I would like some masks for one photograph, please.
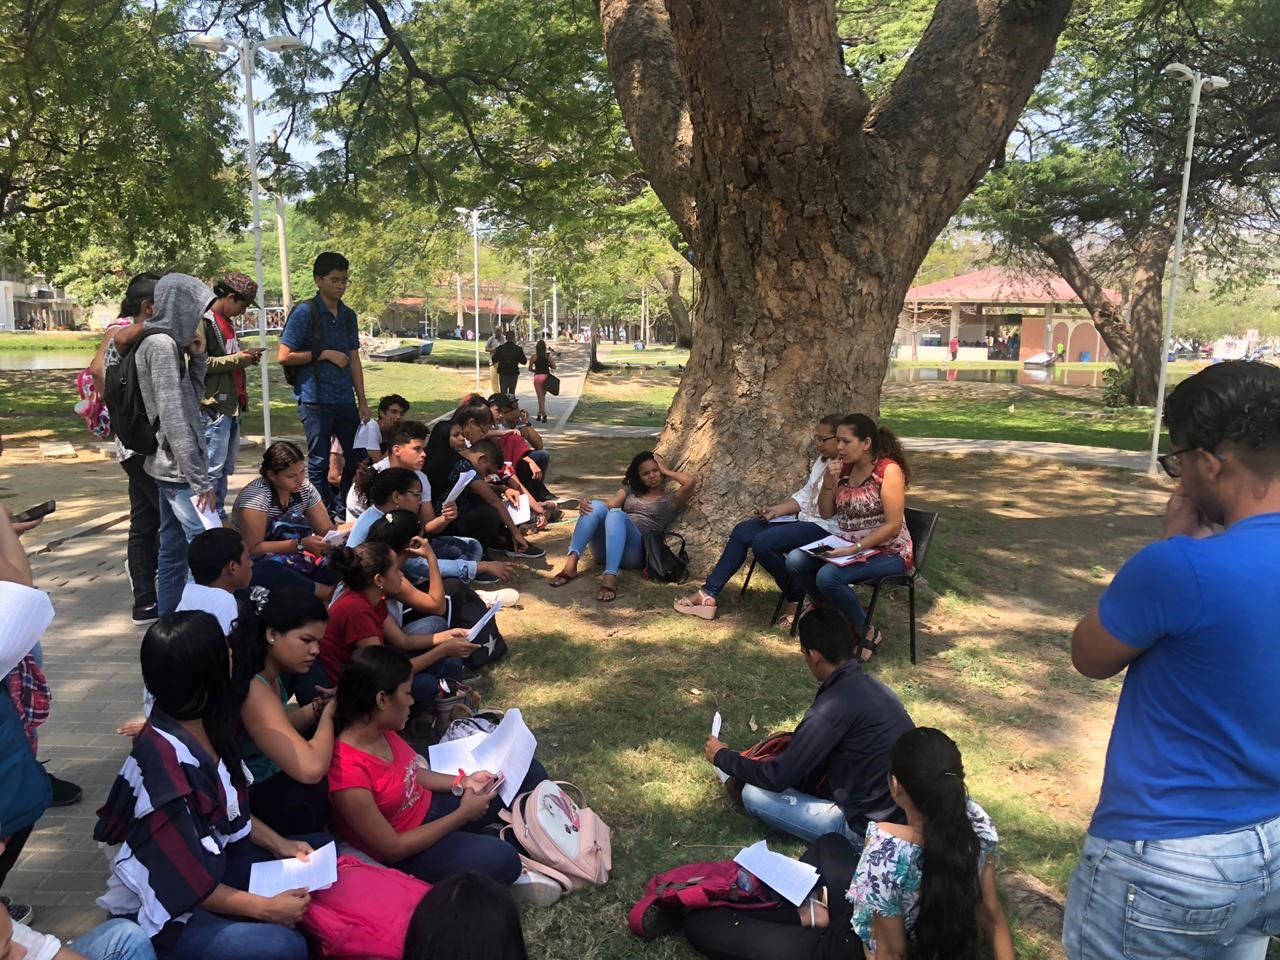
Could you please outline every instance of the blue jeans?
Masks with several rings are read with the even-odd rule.
[[[484,559],[484,547],[479,541],[468,537],[442,535],[430,538],[431,546],[436,555],[438,560],[464,560],[472,562],[478,562]]]
[[[240,424],[239,417],[220,413],[206,406],[202,411],[204,422],[204,434],[210,478],[216,498],[216,508],[219,516],[226,520],[225,503],[229,476],[234,472],[240,444]]]
[[[456,559],[444,559],[437,556],[437,564],[442,578],[455,578],[468,582],[475,578],[476,572],[476,566],[475,561]],[[412,582],[417,583],[428,580],[430,575],[430,569],[428,561],[420,557],[408,557],[402,567],[403,572]]]
[[[195,909],[171,946],[157,947],[156,956],[161,960],[307,960],[307,942],[302,933],[277,924],[234,919],[214,914],[202,909]]]
[[[1224,834],[1178,839],[1129,842],[1104,840],[1087,834],[1080,861],[1070,880],[1062,940],[1070,960],[1099,960],[1123,957],[1140,958],[1202,957],[1217,960],[1264,960],[1269,936],[1280,934],[1280,817],[1253,826]]]
[[[125,918],[117,918],[104,922],[67,945],[69,949],[87,960],[155,960],[156,954],[151,941],[137,924]]]
[[[359,457],[354,447],[355,433],[359,426],[359,412],[354,404],[323,404],[299,403],[299,414],[307,441],[308,477],[327,505],[334,503],[335,498],[328,481],[331,440],[337,438],[344,453],[344,468],[338,493],[339,502],[345,502],[345,497],[360,463],[365,457],[362,452]]]
[[[861,844],[861,837],[854,837],[841,808],[831,800],[823,800],[793,789],[775,793],[746,783],[742,790],[742,802],[748,813],[778,830],[808,841],[813,841],[828,833],[839,833],[857,846]]]
[[[605,575],[616,575],[620,568],[638,569],[644,566],[643,541],[640,532],[628,515],[621,509],[610,509],[602,500],[593,500],[591,512],[580,516],[573,532],[568,553],[580,556],[589,544],[598,559],[603,559]]]
[[[157,610],[161,617],[176,610],[189,575],[187,554],[189,541],[204,530],[192,500],[192,492],[186,484],[157,481],[160,511],[160,542],[157,569]]]
[[[811,597],[831,604],[844,614],[860,638],[865,635],[866,617],[852,585],[861,582],[904,573],[905,566],[900,555],[878,554],[863,562],[840,566],[810,555],[795,548],[787,555],[786,568],[794,583]]]
[[[806,522],[770,523],[754,518],[748,518],[735,526],[721,555],[702,588],[707,595],[717,597],[745,561],[749,549],[753,552],[759,565],[764,568],[791,602],[799,601],[799,588],[790,584],[786,566],[786,554],[793,549],[825,537],[828,532],[817,524]]]

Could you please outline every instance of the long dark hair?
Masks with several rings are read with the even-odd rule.
[[[291,441],[283,440],[278,440],[269,445],[264,452],[259,474],[270,483],[269,473],[273,472],[278,473],[297,463],[305,460],[306,456],[298,446]]]
[[[535,346],[535,362],[540,365],[545,365],[547,362],[547,347],[544,339],[539,338]]]
[[[338,679],[334,719],[335,731],[338,732],[375,713],[378,693],[394,694],[398,687],[412,677],[412,665],[407,655],[395,648],[382,645],[370,645],[356,650],[344,666]]]
[[[372,525],[365,542],[384,544],[394,552],[398,554],[406,549],[414,538],[422,535],[422,525],[419,516],[408,510],[399,509],[388,512]]]
[[[509,888],[482,874],[468,872],[454,875],[433,886],[416,908],[409,923],[404,948],[404,960],[528,960],[520,918]]]
[[[214,749],[224,763],[234,785],[243,789],[248,785],[242,766],[242,753],[239,740],[239,703],[234,700],[228,642],[217,619],[204,611],[182,611],[163,616],[148,629],[141,644],[140,663],[145,686],[155,698],[155,709],[179,721],[200,720]]]
[[[268,632],[287,633],[311,623],[327,623],[329,616],[326,606],[316,595],[312,589],[300,587],[288,587],[272,591],[263,606],[256,611],[251,603],[242,604],[238,621],[230,639],[233,651],[233,680],[234,698],[238,704],[243,704],[254,676],[262,671],[265,665],[269,643]]]
[[[624,474],[623,483],[632,493],[638,496],[645,494],[648,490],[640,476],[640,468],[645,462],[656,459],[654,453],[647,450],[638,453],[633,457]]]
[[[354,548],[344,547],[330,551],[329,558],[330,564],[339,575],[348,589],[355,591],[362,591],[372,586],[376,576],[388,574],[395,561],[395,554],[384,544],[366,542]]]
[[[144,272],[132,278],[129,283],[120,307],[119,317],[136,318],[142,311],[144,303],[154,302],[154,292],[156,283],[161,279],[159,274],[148,272]]]
[[[421,485],[416,472],[407,468],[399,467],[390,467],[374,474],[363,493],[371,504],[375,506],[388,500],[394,495],[407,493],[415,487]]]
[[[917,960],[965,960],[978,955],[979,933],[978,910],[982,900],[979,877],[979,841],[970,820],[962,759],[957,745],[941,731],[923,726],[902,734],[890,750],[890,772],[925,819],[918,915],[914,927],[915,948],[910,955]]]
[[[855,436],[862,440],[870,439],[873,462],[886,457],[896,462],[902,470],[904,477],[904,486],[909,486],[912,478],[912,473],[900,440],[890,428],[878,424],[865,414],[857,413],[844,417],[839,425],[851,429]]]

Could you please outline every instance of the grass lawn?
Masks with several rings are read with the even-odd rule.
[[[768,577],[757,573],[745,598],[739,598],[740,578],[724,592],[724,613],[713,623],[679,616],[670,604],[693,586],[653,585],[624,570],[615,604],[595,602],[597,564],[586,561],[581,579],[557,591],[546,585],[567,544],[568,523],[539,538],[548,560],[520,577],[523,611],[503,620],[513,654],[484,678],[486,703],[520,707],[539,740],[539,754],[554,776],[576,783],[613,830],[615,872],[608,886],[569,896],[554,908],[524,913],[525,931],[537,956],[591,958],[666,958],[695,956],[677,936],[648,946],[627,933],[624,916],[649,875],[683,862],[730,858],[742,847],[766,835],[772,847],[796,855],[803,846],[768,831],[731,807],[701,753],[712,713],[723,712],[725,741],[741,750],[774,730],[794,728],[816,689],[790,638],[766,625],[776,597]],[[907,657],[905,597],[895,597],[876,618],[889,639],[871,669],[900,695],[916,722],[943,728],[961,744],[971,792],[992,813],[1002,838],[1002,871],[1030,874],[1062,893],[1096,794],[1117,684],[1085,681],[1070,668],[1068,633],[1122,559],[1151,537],[1163,498],[1157,487],[1132,475],[1043,463],[923,456],[917,458],[912,504],[942,511],[944,520],[925,571],[930,587],[921,597],[920,665],[912,668]],[[577,496],[611,493],[628,458],[644,441],[593,438],[555,443],[550,478],[552,489]],[[1019,957],[1056,957],[1049,939],[1018,929]],[[704,573],[715,557],[694,551],[695,573]]]
[[[101,333],[88,331],[57,331],[43,332],[21,331],[0,331],[0,352],[60,351],[87,350],[91,356],[102,338]]]

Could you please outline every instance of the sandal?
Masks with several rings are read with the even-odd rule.
[[[718,614],[718,604],[706,602],[715,599],[700,589],[691,597],[678,598],[674,602],[674,608],[678,613],[698,617],[709,621],[715,619]]]
[[[858,654],[862,663],[867,663],[878,651],[884,639],[881,631],[873,626],[868,626],[864,640],[858,644]]]
[[[550,582],[550,586],[553,588],[560,588],[577,578],[578,574],[567,576],[563,574],[557,574]]]
[[[601,584],[598,590],[597,601],[603,603],[609,603],[615,601],[618,594],[617,587]]]

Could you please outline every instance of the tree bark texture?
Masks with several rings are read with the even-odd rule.
[[[692,344],[692,328],[688,308],[681,294],[682,269],[678,267],[673,267],[669,270],[660,270],[656,272],[656,277],[664,292],[669,315],[675,330],[675,337],[677,344],[687,346]]]
[[[683,533],[704,545],[721,542],[732,522],[764,498],[793,490],[807,470],[814,421],[831,412],[877,414],[892,336],[908,288],[932,242],[998,154],[1053,51],[1071,0],[943,0],[899,80],[874,104],[844,66],[832,0],[761,0],[749,4],[713,0],[600,0],[600,12],[615,91],[642,165],[693,251],[703,286],[693,316],[699,334],[658,446],[662,453],[699,477],[700,489],[680,525]]]
[[[1167,218],[1150,225],[1134,244],[1133,268],[1128,289],[1127,303],[1115,304],[1105,297],[1103,285],[1082,261],[1069,241],[1057,232],[1046,232],[1035,241],[1081,300],[1120,368],[1132,372],[1130,400],[1137,405],[1150,406],[1155,403],[1163,342],[1163,285],[1166,266],[1174,240],[1173,227]]]

